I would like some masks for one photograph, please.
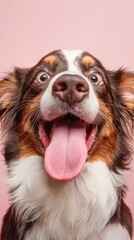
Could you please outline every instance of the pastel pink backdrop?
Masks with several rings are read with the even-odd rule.
[[[22,67],[29,67],[33,65],[45,54],[52,50],[61,48],[74,49],[84,49],[89,51],[101,60],[106,67],[110,69],[116,69],[122,66],[127,66],[134,71],[134,0],[114,0],[110,1],[104,0],[99,1],[97,0],[92,1],[88,0],[52,0],[12,0],[0,0],[0,69],[1,75],[5,72],[12,69],[16,65]],[[3,157],[1,155],[0,160],[0,223],[8,205],[7,184],[6,169],[4,165]],[[133,164],[130,172],[126,174],[126,177],[129,189],[126,200],[131,208],[134,216],[134,164]]]

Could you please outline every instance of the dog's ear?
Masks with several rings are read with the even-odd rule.
[[[15,71],[14,73],[11,73],[1,80],[0,81],[0,116],[2,116],[8,107],[15,101],[16,95],[18,88],[18,82],[15,75]]]
[[[118,101],[120,103],[125,112],[127,112],[132,119],[133,119],[134,115],[134,74],[133,72],[129,72],[123,69],[119,69],[118,71],[109,72],[110,74],[110,79],[112,79],[112,81],[111,85],[113,89],[114,94],[115,92],[115,96],[114,98],[117,105],[118,105]]]
[[[25,76],[27,72],[28,71],[23,69],[17,68],[15,68],[14,72],[11,73],[7,75],[2,79],[0,81],[0,118],[2,118],[3,117],[5,112],[9,109],[13,108],[13,106],[15,106],[17,102],[20,97],[22,88],[22,85],[24,81]]]
[[[134,118],[134,73],[128,72],[121,70],[120,73],[119,83],[118,88],[119,94],[121,98],[123,105],[128,109],[129,113],[130,111],[133,115]]]

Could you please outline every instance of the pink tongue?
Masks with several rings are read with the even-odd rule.
[[[48,174],[53,178],[59,180],[67,180],[75,178],[82,170],[87,157],[87,153],[86,138],[86,124],[79,121],[71,122],[67,120],[58,120],[60,121],[56,121],[53,127],[53,131],[51,141],[45,152],[45,168]]]

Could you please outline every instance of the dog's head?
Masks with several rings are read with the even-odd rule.
[[[134,108],[134,74],[121,69],[117,71],[107,71],[97,59],[87,52],[77,51],[58,50],[51,53],[44,57],[33,67],[29,69],[21,69],[17,68],[0,82],[0,114],[3,122],[2,126],[7,136],[5,139],[5,157],[8,164],[12,160],[34,155],[40,155],[44,158],[45,171],[52,177],[59,180],[66,180],[71,179],[79,175],[83,168],[86,161],[96,161],[100,160],[106,162],[109,168],[117,169],[115,167],[125,168],[129,154],[126,136],[126,123],[133,120]]]

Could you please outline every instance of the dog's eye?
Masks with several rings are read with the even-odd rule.
[[[36,82],[44,82],[50,78],[49,74],[44,71],[43,71],[39,73],[36,78]]]
[[[89,77],[89,78],[94,84],[98,85],[102,85],[103,83],[102,77],[97,73],[92,73]]]

